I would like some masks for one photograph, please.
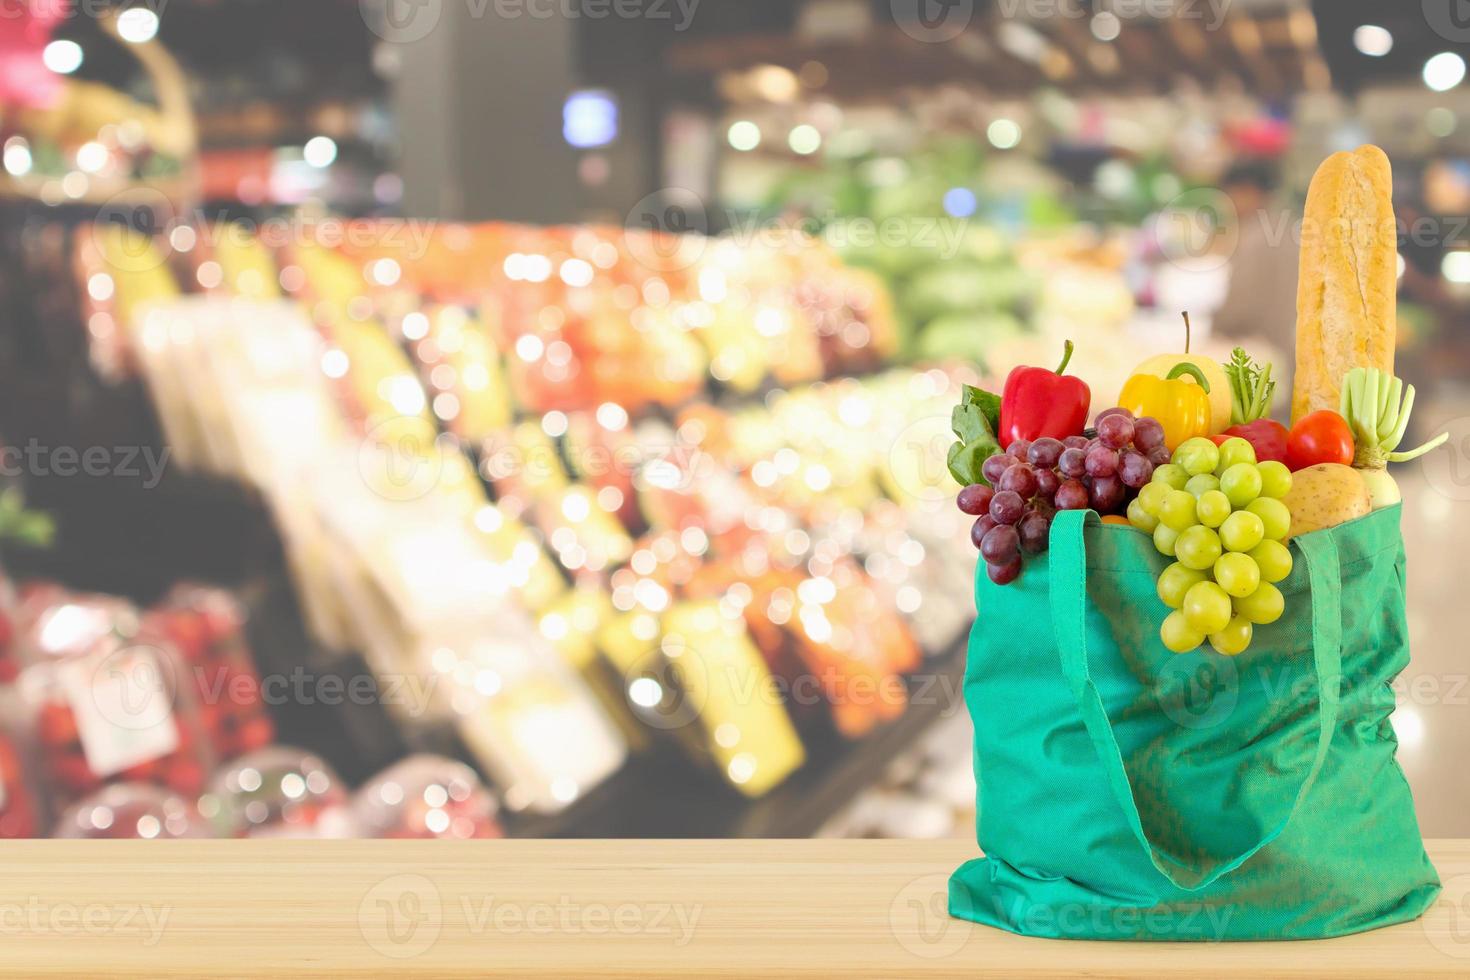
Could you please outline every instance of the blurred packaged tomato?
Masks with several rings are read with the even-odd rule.
[[[350,813],[345,785],[335,772],[321,757],[295,748],[276,746],[245,755],[217,772],[211,780],[208,792],[199,802],[200,811],[217,825],[221,837],[249,837],[342,838],[356,836]]]
[[[176,650],[160,637],[139,637],[137,611],[126,601],[112,597],[71,594],[57,588],[43,586],[30,590],[23,601],[19,636],[20,668],[17,684],[27,731],[33,736],[39,773],[58,803],[71,802],[115,781],[149,782],[191,797],[201,792],[212,758],[199,732],[193,686],[184,680],[184,666]]]
[[[52,837],[67,839],[164,839],[207,838],[212,836],[207,821],[203,820],[194,805],[181,796],[145,783],[119,783],[107,787],[69,808],[58,821],[52,832]]]
[[[39,830],[39,802],[28,780],[15,742],[7,735],[0,733],[0,839],[16,839],[37,837]]]
[[[18,612],[18,599],[12,584],[6,575],[4,569],[0,566],[0,684],[13,682],[18,672],[18,667],[13,649],[16,619]]]
[[[471,768],[455,760],[440,756],[421,754],[407,758],[385,770],[362,787],[353,798],[352,807],[355,824],[362,835],[377,838],[408,839],[434,838],[441,839],[497,838],[504,835],[496,820],[498,802]]]
[[[236,598],[225,590],[181,582],[143,617],[143,634],[165,637],[178,651],[193,680],[201,728],[217,760],[229,760],[273,743],[275,727],[262,699],[260,678],[244,635],[245,612]]]

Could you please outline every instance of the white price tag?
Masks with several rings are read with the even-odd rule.
[[[173,718],[170,678],[166,678],[156,652],[145,647],[127,647],[103,657],[83,658],[64,664],[59,672],[63,689],[74,714],[88,767],[102,779],[137,765],[174,753],[178,747],[178,735]]]

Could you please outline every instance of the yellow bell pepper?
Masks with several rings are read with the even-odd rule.
[[[1186,361],[1178,364],[1162,378],[1148,374],[1135,374],[1125,383],[1119,397],[1119,405],[1133,413],[1135,417],[1153,417],[1163,426],[1166,446],[1172,451],[1189,438],[1210,435],[1212,423],[1211,385],[1197,365]]]

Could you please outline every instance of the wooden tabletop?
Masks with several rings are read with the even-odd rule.
[[[428,842],[11,842],[0,846],[0,972],[31,977],[52,974],[165,976],[238,975],[628,976],[1034,976],[1083,971],[1092,977],[1274,975],[1341,977],[1367,975],[1470,975],[1470,840],[1431,843],[1446,892],[1423,921],[1323,942],[1224,944],[1122,944],[1027,939],[951,919],[943,912],[946,876],[974,850],[964,841],[516,841],[467,844]]]

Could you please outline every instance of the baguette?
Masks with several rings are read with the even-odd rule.
[[[1377,368],[1392,377],[1396,329],[1397,237],[1391,198],[1392,180],[1390,161],[1379,147],[1367,144],[1351,152],[1338,152],[1323,162],[1311,182],[1305,209],[1298,289],[1296,363],[1291,416],[1293,424],[1304,415],[1323,409],[1338,410],[1342,379],[1354,367]]]

